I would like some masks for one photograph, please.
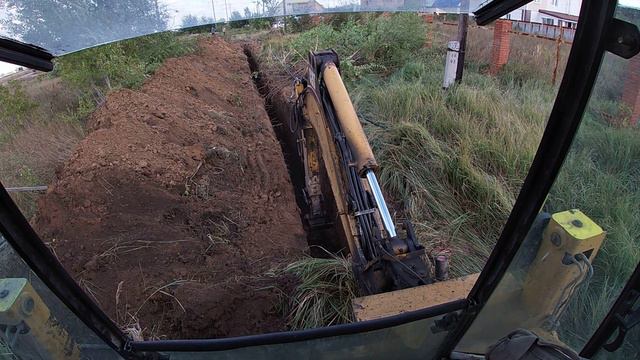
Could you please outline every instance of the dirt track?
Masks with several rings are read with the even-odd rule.
[[[244,335],[284,330],[284,323],[274,306],[278,300],[279,288],[287,287],[286,281],[261,276],[274,266],[296,260],[306,248],[305,237],[283,156],[260,97],[252,82],[249,67],[241,49],[218,38],[202,40],[199,53],[181,58],[168,60],[139,91],[122,90],[111,94],[89,120],[89,133],[57,175],[57,179],[40,202],[35,227],[73,276],[116,322],[124,326],[140,322],[145,338],[204,338]]]

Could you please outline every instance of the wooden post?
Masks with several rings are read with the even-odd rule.
[[[458,34],[459,50],[457,67],[455,79],[456,82],[461,82],[463,75],[465,60],[466,44],[467,40],[468,26],[468,17],[469,19],[468,10],[468,0],[463,0],[462,3],[458,26]]]
[[[560,59],[561,46],[563,41],[563,28],[564,27],[560,26],[559,36],[558,36],[556,44],[556,55],[553,74],[552,75],[552,84],[555,85],[557,80],[557,76]]]

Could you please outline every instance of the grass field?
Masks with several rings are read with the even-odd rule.
[[[335,47],[346,63],[343,74],[347,77],[348,87],[381,166],[381,180],[387,192],[402,203],[406,213],[416,225],[418,236],[430,253],[451,254],[452,275],[458,276],[480,271],[501,231],[532,161],[558,88],[551,83],[550,69],[555,61],[556,42],[514,35],[510,62],[497,77],[487,76],[492,31],[479,28],[470,29],[468,57],[464,81],[449,91],[441,90],[444,65],[444,43],[453,36],[456,27],[440,24],[425,26],[413,15],[397,15],[390,18],[377,18],[365,15],[345,21],[339,25],[318,27],[297,36],[273,39],[265,49],[266,61],[300,60],[308,50]],[[545,206],[549,212],[580,208],[607,230],[607,240],[594,265],[595,277],[576,296],[563,320],[560,330],[563,339],[579,348],[598,324],[640,258],[638,234],[640,222],[640,187],[637,182],[640,171],[640,130],[624,126],[627,111],[619,100],[625,62],[608,57],[577,139]],[[569,45],[560,45],[559,80],[568,55]],[[388,28],[399,28],[398,33],[375,34]],[[393,58],[384,57],[389,47],[393,48]],[[307,309],[300,308],[296,318],[304,317]],[[630,345],[624,353],[633,354],[637,349]],[[297,321],[293,327],[308,327]]]

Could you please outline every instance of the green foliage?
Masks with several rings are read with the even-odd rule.
[[[361,118],[374,120],[379,126],[369,125],[365,127],[381,167],[381,182],[393,197],[402,201],[416,226],[419,237],[429,250],[438,251],[444,248],[452,253],[452,271],[456,276],[479,271],[491,250],[508,215],[531,162],[544,127],[545,115],[549,113],[553,93],[551,86],[538,82],[524,82],[519,88],[507,87],[498,79],[482,75],[469,69],[464,83],[448,91],[441,90],[442,72],[444,63],[441,51],[423,51],[416,61],[409,61],[387,79],[356,82],[351,91]]]
[[[368,61],[378,61],[385,66],[390,68],[399,66],[409,59],[417,51],[422,48],[425,43],[427,30],[421,17],[416,14],[408,13],[399,13],[388,18],[382,17],[377,18],[372,24],[372,28],[367,39],[365,49],[368,55]]]
[[[30,114],[30,113],[37,105],[28,97],[20,83],[16,82],[12,82],[7,85],[0,85],[0,119],[15,119],[16,121],[20,121]]]
[[[242,28],[248,25],[249,21],[243,17],[241,13],[237,11],[233,11],[229,19],[230,20],[229,25],[232,28]]]
[[[315,26],[310,15],[299,15],[297,16],[290,16],[286,17],[287,29],[287,33],[298,33],[310,30]]]
[[[275,20],[274,18],[256,18],[248,21],[248,25],[252,28],[256,30],[266,30],[270,29],[272,25]]]
[[[24,124],[37,107],[37,104],[29,98],[21,84],[16,82],[12,82],[7,85],[0,85],[0,144],[4,143],[12,137]]]
[[[83,91],[89,91],[98,88],[107,88],[108,90],[120,88],[135,88],[141,86],[147,76],[155,71],[167,58],[180,56],[195,50],[195,40],[182,38],[178,33],[167,32],[119,42],[67,55],[59,58],[56,64],[56,73],[64,79]]]
[[[295,60],[305,60],[309,51],[315,51],[333,48],[340,56],[343,74],[348,78],[355,78],[363,76],[369,73],[378,73],[388,71],[395,68],[414,55],[421,49],[426,40],[426,29],[419,15],[402,13],[387,17],[378,17],[369,22],[365,20],[369,18],[350,18],[336,26],[322,24],[295,37],[283,50],[295,52]]]
[[[351,269],[350,261],[342,258],[334,257],[328,259],[308,258],[301,260],[289,265],[284,269],[284,273],[292,274],[298,278],[300,282],[295,291],[290,297],[287,309],[287,322],[290,328],[295,330],[316,328],[349,322],[353,320],[350,300],[356,296],[357,290]]]
[[[200,21],[198,17],[190,14],[184,16],[181,21],[181,28],[187,28],[194,27],[200,25]]]
[[[423,50],[417,40],[422,26],[408,17],[399,24],[391,25],[395,18],[371,18],[367,24],[360,18],[341,16],[334,25],[322,25],[297,36],[282,47],[284,53],[291,52],[301,61],[308,51],[333,47],[340,54],[351,97],[354,102],[380,165],[380,180],[388,195],[403,204],[406,215],[412,219],[419,238],[431,253],[445,251],[451,254],[451,272],[455,277],[480,271],[493,248],[528,172],[554,101],[557,88],[550,84],[549,67],[544,64],[554,63],[544,41],[526,39],[521,49],[531,49],[521,58],[513,57],[497,77],[488,76],[481,63],[467,62],[464,82],[446,91],[441,89],[445,47]],[[545,206],[545,210],[553,212],[579,208],[607,231],[606,243],[594,262],[595,276],[573,299],[559,329],[561,339],[577,348],[581,347],[606,313],[640,258],[640,184],[640,128],[623,128],[630,110],[619,102],[626,65],[626,61],[609,55],[603,65],[583,125]],[[622,353],[610,355],[631,358],[640,351],[637,333],[631,336]],[[322,318],[315,307],[299,308],[298,318]],[[410,34],[409,51],[396,43],[405,33]],[[376,69],[354,72],[356,66],[377,64],[387,70]]]

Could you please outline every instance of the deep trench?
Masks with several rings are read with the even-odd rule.
[[[305,200],[303,190],[305,186],[304,160],[298,155],[296,135],[289,128],[290,121],[292,116],[292,104],[281,94],[273,91],[267,79],[267,74],[263,73],[250,45],[245,45],[243,48],[253,75],[254,84],[264,101],[264,105],[281,148],[290,178],[294,189],[296,201],[305,231],[311,256],[316,257],[325,257],[346,251],[343,240],[339,239],[336,229],[338,225],[336,221],[322,228],[312,228],[307,221],[308,206]],[[326,199],[333,199],[333,196],[325,191],[323,195]]]

